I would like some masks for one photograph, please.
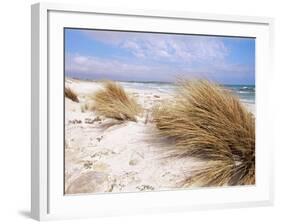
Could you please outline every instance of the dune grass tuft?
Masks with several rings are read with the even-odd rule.
[[[65,94],[65,98],[66,97],[75,102],[79,102],[78,96],[77,95],[71,88],[67,87],[65,87],[65,92],[64,90]]]
[[[246,110],[237,97],[218,85],[205,80],[187,81],[182,80],[179,83],[178,91],[173,104],[166,104],[164,103],[153,110],[153,117],[160,134],[174,139],[176,146],[170,155],[180,157],[191,156],[199,158],[207,161],[207,166],[193,172],[192,178],[186,181],[185,185],[196,182],[203,186],[239,185],[255,183],[255,119],[251,113]]]
[[[103,89],[96,92],[92,97],[95,103],[95,112],[99,115],[119,120],[125,120],[136,121],[136,116],[140,114],[142,110],[141,106],[137,103],[136,99],[126,93],[122,86],[121,86],[115,82],[109,81],[105,81],[103,85]]]

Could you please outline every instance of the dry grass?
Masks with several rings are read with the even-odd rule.
[[[95,103],[95,112],[99,115],[120,120],[125,120],[136,121],[136,116],[140,114],[142,110],[141,106],[137,103],[136,99],[128,95],[123,88],[123,87],[116,83],[111,81],[105,81],[104,84],[103,89],[96,92],[92,97]]]
[[[193,178],[186,180],[185,185],[196,182],[203,186],[239,185],[255,183],[255,120],[252,114],[246,110],[237,97],[233,95],[228,91],[217,85],[208,81],[200,80],[195,81],[181,81],[179,84],[178,95],[175,97],[174,104],[163,104],[154,110],[153,115],[157,127],[161,135],[173,138],[177,144],[171,155],[180,157],[193,156],[207,161],[207,166],[194,172]]]
[[[64,90],[65,96],[66,97],[75,102],[79,102],[77,94],[70,88],[69,87],[65,87],[65,92]]]

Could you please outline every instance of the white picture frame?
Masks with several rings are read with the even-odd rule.
[[[271,85],[271,79],[273,75],[272,67],[273,31],[273,19],[269,18],[195,13],[139,10],[99,9],[95,7],[85,6],[43,3],[38,3],[31,6],[32,26],[32,114],[31,185],[31,214],[34,219],[42,220],[120,215],[143,213],[184,211],[192,209],[201,209],[271,205],[273,201],[273,158],[270,123],[271,123],[270,109],[267,105],[268,101],[266,97]],[[79,27],[124,30],[164,31],[187,33],[240,36],[250,36],[256,38],[256,97],[257,101],[256,112],[257,116],[256,139],[256,186],[250,186],[223,188],[207,188],[154,192],[109,194],[65,196],[63,192],[63,140],[62,136],[63,122],[62,104],[63,92],[63,42],[62,33],[63,27]]]

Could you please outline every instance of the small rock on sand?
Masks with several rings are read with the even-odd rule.
[[[67,194],[88,193],[99,192],[108,192],[110,189],[112,184],[107,174],[103,172],[101,172],[91,171],[86,173],[82,174],[72,182],[69,186],[66,191]]]
[[[138,161],[139,160],[134,159],[129,161],[129,165],[133,166],[136,165],[137,165]]]
[[[140,161],[141,160],[143,159],[143,155],[141,155],[141,154],[137,152],[133,152],[130,158],[129,164],[130,166],[134,166],[138,164]]]

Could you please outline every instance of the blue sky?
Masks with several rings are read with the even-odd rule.
[[[96,30],[74,29],[65,29],[65,74],[68,76],[83,79],[110,79],[124,81],[154,81],[171,82],[175,81],[177,77],[194,78],[206,78],[222,84],[255,84],[255,38],[249,38],[227,37],[209,36],[149,33],[108,31]]]

